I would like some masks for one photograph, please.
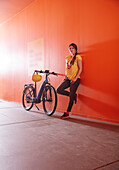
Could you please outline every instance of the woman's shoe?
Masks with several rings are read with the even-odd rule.
[[[69,113],[65,112],[64,113],[60,118],[62,119],[66,119],[69,118]]]

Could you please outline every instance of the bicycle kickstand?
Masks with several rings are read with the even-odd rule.
[[[38,106],[36,105],[35,105],[38,110],[39,110]]]

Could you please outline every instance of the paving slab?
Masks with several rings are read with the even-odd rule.
[[[119,170],[119,126],[113,124],[98,122],[92,120],[84,119],[79,118],[81,117],[72,116],[69,119],[65,120],[60,119],[60,115],[63,113],[56,113],[52,116],[46,116],[42,110],[38,111],[35,107],[30,111],[25,111],[21,104],[12,102],[2,101],[1,99],[0,106],[0,170],[92,170],[96,169],[103,170]]]

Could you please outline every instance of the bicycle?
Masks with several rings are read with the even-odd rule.
[[[35,87],[34,84],[25,84],[24,87],[22,99],[22,103],[24,108],[28,111],[35,105],[38,110],[40,110],[39,109],[36,104],[43,102],[43,108],[45,113],[49,116],[50,116],[55,112],[57,105],[57,94],[55,89],[49,82],[48,76],[51,74],[57,76],[58,74],[59,73],[51,72],[48,70],[43,71],[41,70],[35,70],[33,76],[32,75],[32,79],[35,83]],[[45,79],[41,85],[39,91],[37,96],[36,88],[37,90],[37,85],[36,83],[40,81],[42,77],[39,73],[45,73]]]

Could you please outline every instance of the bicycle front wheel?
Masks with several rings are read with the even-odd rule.
[[[57,104],[57,95],[54,87],[50,85],[46,85],[48,86],[45,86],[43,93],[43,108],[45,112],[48,116],[50,116],[55,112]]]

